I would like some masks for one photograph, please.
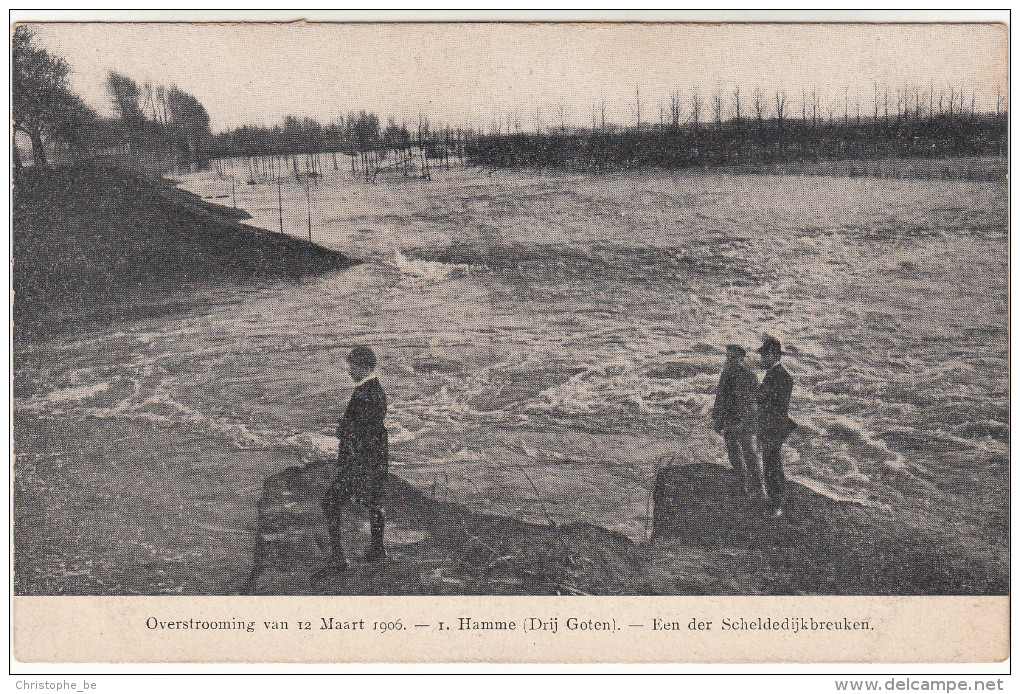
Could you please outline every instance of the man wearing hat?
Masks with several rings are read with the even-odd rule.
[[[774,337],[765,334],[763,344],[758,350],[761,355],[761,364],[767,371],[758,390],[757,404],[758,414],[756,434],[762,457],[766,495],[771,515],[778,517],[782,515],[782,502],[785,491],[785,478],[782,466],[781,448],[784,441],[797,425],[787,415],[793,386],[792,378],[780,362],[782,352],[781,343]]]
[[[384,515],[382,507],[388,464],[388,434],[384,423],[387,407],[387,398],[375,374],[376,358],[370,347],[356,346],[347,355],[348,371],[355,384],[350,400],[337,428],[338,448],[337,477],[325,494],[322,503],[329,530],[332,552],[328,570],[341,571],[348,567],[340,536],[342,507],[353,497],[369,510],[371,543],[364,559],[368,562],[384,558]]]
[[[731,344],[726,347],[727,360],[722,372],[716,392],[716,398],[712,413],[715,424],[715,430],[723,435],[730,463],[740,480],[745,492],[750,494],[761,482],[756,451],[752,438],[757,420],[756,405],[758,382],[756,376],[742,364],[746,353],[740,345]]]

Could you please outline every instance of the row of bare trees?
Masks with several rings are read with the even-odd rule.
[[[976,93],[957,86],[887,88],[873,83],[865,101],[847,88],[836,97],[805,89],[792,96],[782,89],[767,93],[759,87],[748,93],[735,86],[728,94],[716,89],[706,100],[698,90],[669,92],[668,101],[659,103],[657,123],[650,117],[640,89],[635,87],[628,126],[607,121],[607,102],[591,106],[590,128],[541,126],[537,115],[535,130],[526,133],[508,116],[505,135],[497,128],[471,145],[468,158],[472,163],[495,166],[564,166],[586,168],[651,165],[671,168],[704,165],[730,165],[855,157],[1005,154],[1007,138],[1005,95],[999,90],[994,111],[979,108]]]
[[[606,123],[607,103],[603,102],[591,108],[591,129],[602,131],[620,130],[628,127],[670,129],[751,120],[759,122],[774,120],[781,123],[796,118],[812,124],[874,120],[890,124],[944,117],[959,118],[993,114],[978,110],[976,92],[953,86],[923,88],[907,85],[893,89],[874,83],[866,101],[860,92],[851,93],[850,88],[845,88],[841,96],[823,95],[816,89],[802,89],[798,99],[782,89],[767,93],[758,87],[748,94],[737,85],[726,95],[720,90],[713,91],[707,99],[695,88],[685,95],[681,90],[670,91],[667,101],[658,101],[658,122],[646,117],[650,111],[642,100],[640,89],[635,87],[635,99],[631,107],[634,120],[628,125]],[[1003,117],[1007,106],[1006,96],[1000,88],[997,92],[994,116]],[[509,131],[521,132],[518,128]]]
[[[995,110],[979,109],[977,94],[961,86],[921,87],[906,85],[895,88],[881,86],[876,82],[868,90],[851,92],[849,86],[838,94],[805,88],[795,95],[783,89],[767,92],[760,87],[748,92],[735,85],[728,93],[718,89],[704,96],[697,88],[684,92],[678,89],[670,91],[666,99],[657,101],[657,112],[652,108],[654,104],[643,98],[640,87],[635,87],[634,98],[629,107],[629,118],[620,118],[620,103],[615,104],[616,118],[614,123],[609,104],[605,101],[591,105],[588,130],[603,132],[615,132],[631,128],[668,130],[753,121],[761,123],[769,121],[785,122],[798,119],[816,126],[823,123],[877,121],[890,125],[936,118],[975,118],[986,114],[1001,118],[1006,114],[1007,99],[1001,88],[997,92]],[[505,115],[490,121],[486,135],[514,135],[527,132],[546,133],[580,131],[575,123],[568,126],[565,114],[568,108],[561,104],[554,107],[535,108],[533,128],[515,109],[508,110]]]

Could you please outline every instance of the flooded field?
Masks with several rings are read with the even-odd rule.
[[[885,510],[920,526],[951,528],[974,557],[1007,558],[1009,420],[1007,188],[1005,182],[635,172],[599,175],[435,170],[431,181],[381,176],[370,185],[323,164],[321,178],[232,182],[212,172],[189,175],[181,185],[214,201],[247,209],[260,227],[307,237],[365,261],[356,267],[302,281],[204,290],[195,310],[174,316],[132,320],[71,338],[14,346],[15,502],[46,507],[15,526],[20,556],[14,589],[22,593],[227,593],[248,569],[253,509],[264,476],[288,466],[333,455],[335,421],[351,392],[342,357],[351,343],[371,344],[380,356],[380,379],[390,398],[391,472],[472,508],[543,522],[583,520],[644,540],[648,531],[650,487],[657,466],[673,460],[724,462],[721,441],[708,427],[707,415],[727,342],[757,347],[763,331],[778,336],[789,352],[783,360],[796,382],[790,414],[800,425],[786,447],[787,474],[816,492]]]

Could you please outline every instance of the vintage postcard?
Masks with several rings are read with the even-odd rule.
[[[14,657],[18,664],[172,662],[845,663],[998,663],[1009,656],[1009,464],[1008,27],[999,23],[453,22],[192,22],[55,21],[26,17],[11,24],[13,583]]]

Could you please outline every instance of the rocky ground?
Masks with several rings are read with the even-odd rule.
[[[331,478],[329,464],[291,468],[266,480],[258,508],[258,525],[252,573],[238,591],[250,594],[496,594],[523,595],[696,594],[991,594],[1008,592],[1006,567],[969,560],[950,537],[913,527],[908,520],[821,496],[796,483],[790,485],[786,515],[780,519],[767,518],[760,502],[746,499],[729,470],[710,463],[660,469],[655,490],[655,526],[652,540],[644,544],[590,524],[538,525],[478,512],[438,499],[390,474],[388,492],[387,560],[379,562],[354,561],[351,570],[338,575],[320,572],[327,560],[329,543],[319,501]],[[359,556],[368,542],[367,519],[354,505],[346,519],[349,556]]]

